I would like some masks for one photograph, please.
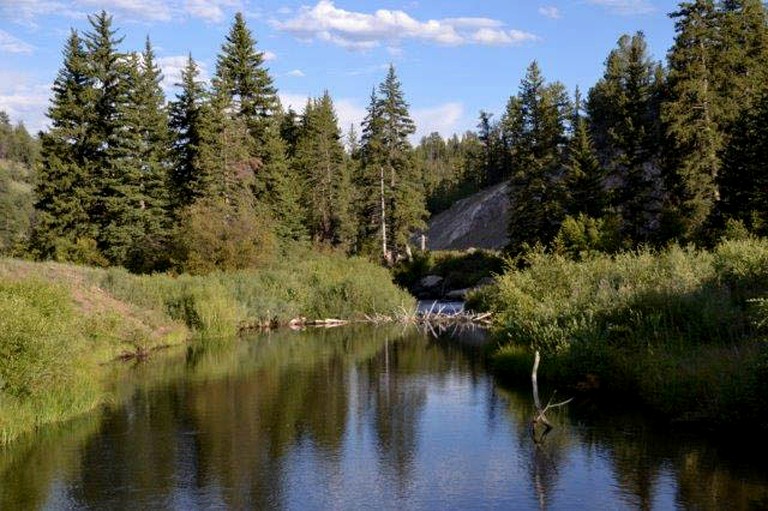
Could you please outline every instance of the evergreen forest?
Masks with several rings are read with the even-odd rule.
[[[161,72],[150,39],[142,49],[123,49],[121,32],[106,11],[90,16],[87,30],[72,30],[65,42],[48,109],[49,129],[34,137],[3,113],[0,117],[0,249],[4,254],[101,266],[123,266],[136,273],[167,271],[202,273],[258,266],[298,243],[363,256],[390,264],[411,257],[416,235],[424,230],[429,215],[445,210],[455,201],[494,184],[508,182],[510,213],[508,253],[515,256],[537,247],[578,257],[586,251],[614,253],[643,246],[662,247],[674,242],[710,247],[723,236],[768,235],[768,14],[762,1],[698,1],[680,3],[673,13],[676,36],[663,61],[652,56],[642,32],[622,35],[605,59],[603,76],[584,94],[549,79],[536,61],[530,63],[502,113],[479,112],[477,130],[444,138],[435,132],[412,145],[414,127],[404,87],[392,66],[372,92],[362,126],[340,127],[330,92],[308,100],[302,112],[284,109],[257,42],[241,14],[236,15],[221,46],[210,83],[201,80],[199,66],[190,54],[173,97],[164,97]]]

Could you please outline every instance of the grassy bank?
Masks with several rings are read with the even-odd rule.
[[[711,252],[674,247],[659,253],[648,251],[611,256],[596,256],[578,263],[554,255],[532,254],[528,269],[509,271],[497,280],[497,286],[475,295],[473,306],[496,310],[496,333],[500,344],[492,359],[499,375],[529,381],[533,349],[540,349],[544,360],[539,377],[559,387],[600,389],[624,399],[635,398],[672,419],[716,425],[754,424],[768,427],[765,391],[768,386],[768,346],[765,339],[768,316],[768,307],[761,299],[768,295],[768,240],[724,242]]]
[[[52,263],[33,263],[10,259],[0,259],[0,445],[38,426],[67,419],[92,409],[109,399],[105,386],[110,363],[122,354],[143,354],[163,346],[182,343],[195,337],[204,342],[225,342],[245,327],[267,323],[284,323],[295,317],[319,318],[334,317],[353,319],[376,313],[390,314],[400,307],[412,305],[412,298],[392,284],[388,271],[362,260],[317,254],[308,251],[259,270],[176,277],[168,275],[137,276],[120,269],[99,269]]]

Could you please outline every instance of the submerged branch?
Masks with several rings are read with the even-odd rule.
[[[568,399],[557,403],[553,403],[555,395],[554,391],[546,406],[542,408],[538,387],[537,374],[540,362],[540,352],[536,350],[534,356],[534,362],[531,375],[533,398],[534,399],[535,413],[530,425],[530,432],[533,440],[537,445],[543,443],[546,437],[553,428],[553,426],[548,420],[545,413],[551,409],[563,406],[571,402],[573,398]],[[536,426],[540,424],[544,425],[544,430],[541,435],[537,438],[536,433]]]

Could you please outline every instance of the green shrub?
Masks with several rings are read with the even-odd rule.
[[[176,233],[176,257],[179,270],[193,274],[204,274],[216,271],[230,271],[259,267],[272,260],[277,251],[277,240],[273,231],[274,223],[267,212],[255,204],[252,196],[244,194],[231,199],[219,198],[202,199],[182,212],[180,226]]]
[[[482,292],[479,300],[495,312],[496,336],[512,346],[500,349],[494,358],[500,371],[524,372],[526,354],[538,348],[547,362],[549,376],[562,384],[575,385],[594,374],[605,390],[636,395],[661,412],[686,420],[743,420],[748,414],[742,410],[745,401],[754,401],[758,367],[763,353],[755,336],[764,325],[766,313],[760,297],[768,294],[768,243],[762,240],[725,241],[712,253],[674,246],[658,253],[648,250],[611,256],[594,254],[579,263],[556,254],[530,253],[526,269],[513,269],[497,279],[496,288]]]

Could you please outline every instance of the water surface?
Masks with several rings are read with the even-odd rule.
[[[187,510],[204,509],[428,509],[768,509],[768,474],[756,454],[760,438],[745,449],[667,430],[644,419],[641,414],[608,412],[591,402],[580,402],[550,416],[556,427],[541,447],[533,444],[527,430],[532,411],[530,389],[501,389],[486,370],[477,332],[457,333],[437,339],[412,329],[352,327],[258,336],[218,348],[191,348],[118,370],[123,374],[111,408],[58,428],[51,428],[0,451],[0,510],[67,509]]]

